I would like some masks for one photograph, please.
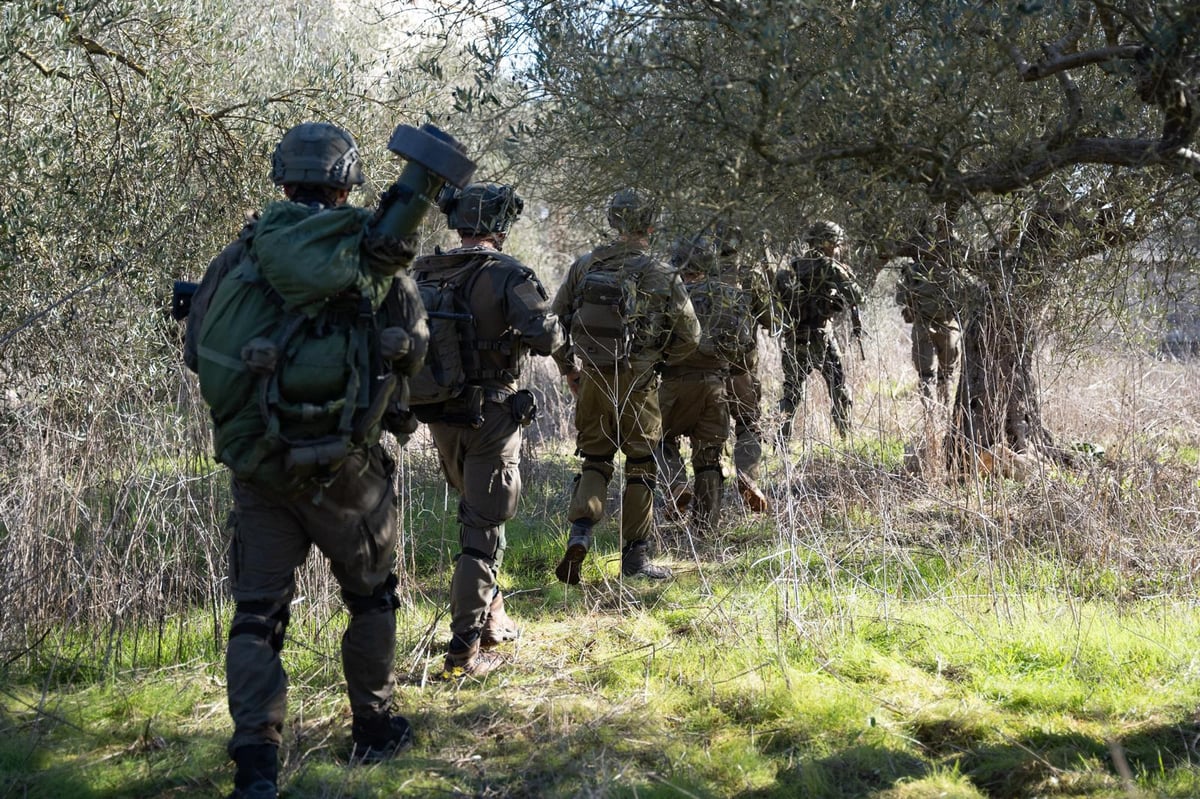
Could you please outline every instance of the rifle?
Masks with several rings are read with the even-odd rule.
[[[172,318],[178,321],[185,319],[190,312],[192,300],[199,288],[199,283],[177,280],[173,285],[171,312]]]
[[[851,307],[852,336],[856,341],[861,360],[866,361],[865,353],[862,341],[864,334],[859,307],[856,305]]]

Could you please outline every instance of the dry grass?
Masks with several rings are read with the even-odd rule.
[[[743,684],[769,708],[800,679],[791,662],[811,655],[824,676],[851,690],[878,666],[858,672],[843,650],[846,640],[904,637],[911,600],[932,600],[966,625],[982,601],[1010,620],[1026,614],[1025,589],[1073,604],[1098,598],[1135,609],[1139,602],[1186,602],[1195,594],[1200,520],[1197,496],[1200,369],[1125,352],[1082,363],[1058,364],[1049,352],[1042,373],[1047,421],[1064,442],[1089,441],[1106,451],[1073,471],[1039,467],[1022,483],[995,477],[959,483],[929,468],[917,476],[904,468],[904,453],[919,451],[943,423],[920,412],[903,329],[881,307],[868,316],[867,360],[846,354],[857,429],[849,443],[833,438],[825,390],[817,377],[791,447],[768,456],[763,483],[775,505],[768,517],[748,516],[731,490],[724,535],[699,541],[678,526],[661,524],[657,543],[681,576],[674,590],[634,590],[616,578],[616,533],[606,524],[582,591],[565,592],[550,575],[560,550],[571,477],[570,406],[548,363],[530,371],[545,412],[526,439],[523,499],[504,580],[517,614],[537,633],[514,646],[508,677],[465,689],[428,683],[444,644],[447,579],[455,546],[454,497],[441,480],[434,451],[422,433],[399,455],[404,597],[399,668],[405,679],[400,698],[437,743],[435,763],[404,762],[418,777],[386,777],[398,786],[408,778],[440,795],[523,796],[556,785],[549,795],[620,795],[630,783],[673,796],[715,795],[678,778],[698,755],[749,764],[737,741],[708,741],[714,730],[755,728],[771,740],[779,721],[753,719],[756,709],[725,696],[725,686]],[[170,364],[169,349],[148,378],[117,364],[110,383],[64,359],[62,380],[3,409],[0,484],[0,587],[7,598],[0,620],[0,658],[7,673],[41,685],[43,706],[56,690],[136,667],[160,671],[185,662],[218,673],[229,608],[224,591],[226,476],[208,460],[209,436],[191,377]],[[345,726],[334,645],[340,610],[329,571],[314,557],[298,576],[305,609],[294,624],[296,690],[304,709],[293,721],[287,777],[297,796],[369,795],[371,777],[328,775],[326,755]],[[941,761],[972,740],[947,732],[945,716],[916,716],[912,733]],[[208,738],[219,764],[220,684],[214,680],[182,734]],[[924,767],[904,773],[963,796],[979,795],[952,770],[928,774]],[[770,340],[763,350],[767,407],[778,397],[778,354]],[[821,740],[786,743],[766,744],[786,760],[823,750]],[[938,662],[931,668],[943,684],[971,686],[964,665]],[[873,769],[831,742],[829,768]],[[882,796],[935,796],[900,782]],[[747,774],[744,796],[754,794],[769,778]],[[735,784],[714,765],[706,784]],[[768,430],[781,421],[768,409]]]

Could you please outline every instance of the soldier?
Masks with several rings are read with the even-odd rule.
[[[670,571],[649,561],[648,539],[653,527],[652,505],[655,474],[654,448],[662,433],[657,391],[661,366],[678,364],[697,347],[700,327],[679,275],[646,253],[658,210],[639,192],[627,188],[614,194],[608,205],[608,222],[618,234],[615,242],[599,246],[574,261],[554,298],[551,309],[563,319],[569,340],[554,356],[576,400],[577,450],[583,459],[567,515],[571,525],[565,553],[555,572],[560,582],[578,584],[581,565],[591,545],[592,527],[604,517],[607,487],[614,470],[613,460],[619,448],[625,455],[626,482],[623,494],[620,527],[623,542],[621,572],[625,577],[670,578]]]
[[[532,393],[518,387],[521,366],[528,353],[547,357],[564,342],[558,318],[550,311],[548,295],[533,271],[500,251],[523,207],[523,200],[508,186],[476,182],[457,192],[444,194],[440,204],[447,217],[447,225],[461,236],[461,247],[417,259],[412,271],[424,295],[428,286],[451,286],[468,320],[431,319],[433,351],[447,345],[460,351],[465,386],[457,397],[429,405],[418,404],[421,380],[414,381],[412,403],[419,419],[428,424],[447,480],[461,495],[458,510],[460,548],[450,586],[450,638],[443,676],[484,675],[502,663],[500,656],[486,649],[519,636],[517,627],[507,615],[497,581],[505,549],[505,522],[515,515],[521,488],[519,465],[522,427],[528,425],[537,413]]]
[[[712,243],[701,237],[678,240],[672,248],[671,264],[679,270],[701,325],[700,344],[694,352],[677,364],[663,367],[659,393],[664,435],[655,452],[660,477],[667,485],[671,510],[683,518],[690,508],[697,533],[712,533],[718,526],[721,507],[723,476],[720,459],[731,426],[725,385],[729,375],[729,357],[745,349],[737,344],[751,331],[740,289],[724,284],[717,272]],[[695,488],[691,490],[678,443],[681,435],[689,438]]]
[[[804,402],[806,377],[814,368],[821,372],[829,391],[833,422],[840,436],[845,437],[850,433],[852,402],[845,380],[840,352],[829,322],[840,312],[849,309],[855,322],[855,336],[861,335],[858,319],[858,306],[862,300],[862,293],[847,267],[841,260],[844,232],[840,226],[830,221],[818,221],[810,226],[806,235],[807,251],[775,275],[775,291],[784,314],[784,337],[782,346],[784,385],[779,407],[785,418],[779,432],[780,439],[785,441],[790,437],[795,410]]]
[[[895,297],[905,321],[912,324],[912,358],[918,377],[922,400],[927,405],[933,402],[935,391],[938,402],[948,404],[950,384],[960,359],[960,328],[956,296],[960,281],[956,260],[961,252],[960,242],[955,238],[946,215],[938,214],[934,220],[931,232],[927,229],[897,252],[913,259],[902,266]]]
[[[429,333],[415,285],[400,271],[414,255],[408,242],[376,227],[380,216],[346,204],[351,189],[363,181],[356,144],[348,132],[327,123],[306,123],[288,130],[274,151],[271,176],[290,202],[274,202],[210,263],[189,314],[184,362],[199,374],[201,389],[212,410],[218,457],[233,470],[229,581],[236,604],[226,654],[227,694],[235,730],[227,748],[236,765],[233,799],[273,799],[277,794],[277,759],[286,709],[287,678],[280,659],[295,589],[295,573],[314,544],[328,560],[350,614],[340,650],[351,710],[354,759],[377,761],[410,744],[413,736],[407,719],[391,713],[398,579],[393,570],[398,533],[393,488],[394,463],[378,441],[382,424],[403,438],[413,429],[399,416],[375,416],[376,399],[387,399],[371,384],[371,409],[341,418],[355,429],[347,449],[327,444],[307,446],[293,432],[313,431],[314,420],[286,413],[280,386],[292,393],[286,398],[315,411],[319,406],[308,401],[313,390],[339,397],[345,388],[341,362],[318,373],[287,360],[291,340],[304,352],[313,338],[282,339],[277,351],[266,337],[234,342],[231,354],[222,350],[223,337],[293,301],[281,292],[345,266],[358,289],[320,300],[316,315],[329,327],[351,326],[376,292],[389,292],[363,343],[362,356],[390,361],[395,375],[411,374],[422,362]],[[230,385],[248,387],[225,409],[221,370],[233,375]],[[265,412],[287,435],[268,433]]]
[[[757,333],[752,331],[744,347],[730,363],[726,390],[735,439],[733,457],[738,490],[747,508],[756,513],[768,511],[769,504],[759,485],[762,456],[762,388],[758,373],[759,354]],[[738,285],[743,290],[751,317],[757,325],[772,334],[776,318],[769,282],[763,273],[740,260],[739,254],[742,238],[741,228],[719,221],[714,232],[718,250],[718,269],[726,282]]]

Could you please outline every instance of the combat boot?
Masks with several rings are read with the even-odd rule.
[[[516,624],[507,614],[505,610],[502,592],[497,588],[494,593],[493,598],[489,606],[488,615],[481,633],[479,642],[481,647],[486,648],[517,639],[520,635],[520,631]]]
[[[278,777],[278,747],[272,744],[253,744],[240,746],[231,753],[236,766],[233,791],[228,799],[277,799],[278,795],[277,783]]]
[[[402,716],[383,713],[369,717],[355,716],[351,727],[353,746],[352,761],[356,763],[376,763],[385,760],[410,747],[414,739],[412,728],[408,720]]]
[[[769,509],[769,501],[754,480],[742,474],[737,474],[737,485],[740,496],[748,509],[755,513],[766,513]]]
[[[481,677],[501,667],[504,663],[504,659],[500,654],[482,650],[480,644],[480,633],[476,632],[465,637],[453,633],[445,659],[441,680],[452,680],[465,677]]]
[[[637,541],[625,545],[622,550],[621,569],[622,575],[629,578],[636,577],[642,577],[655,580],[664,580],[672,577],[672,572],[668,568],[654,564],[649,559],[648,545],[646,541]]]
[[[693,516],[696,533],[701,536],[709,536],[716,532],[719,526],[722,501],[723,481],[720,469],[702,468],[697,471],[695,478],[695,500],[693,504]]]
[[[686,483],[678,486],[672,486],[670,490],[671,498],[667,505],[667,514],[670,520],[676,522],[684,522],[687,518],[688,510],[692,503],[694,496],[692,490]]]
[[[580,581],[582,563],[590,548],[592,521],[587,519],[581,519],[572,523],[566,550],[555,571],[558,580],[569,585],[577,585]]]

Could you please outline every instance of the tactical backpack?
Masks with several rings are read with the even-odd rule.
[[[932,322],[948,322],[956,318],[957,312],[967,293],[966,280],[953,268],[934,260],[918,262],[909,262],[902,267],[901,278],[897,287],[897,303],[910,311],[914,318]]]
[[[712,277],[708,277],[695,283],[688,284],[687,289],[700,325],[701,335],[697,350],[700,354],[726,361],[739,361],[754,344],[755,335],[749,298],[743,290]]]
[[[823,258],[805,257],[793,260],[786,274],[788,296],[783,297],[786,308],[793,319],[827,321],[846,309],[853,302],[843,292],[837,265]]]
[[[203,320],[198,339],[198,374],[202,394],[212,413],[216,459],[227,465],[238,478],[284,493],[332,476],[353,449],[378,442],[382,417],[399,384],[394,374],[382,365],[390,354],[382,352],[376,316],[391,287],[392,277],[372,273],[360,264],[360,246],[371,212],[350,206],[323,209],[280,201],[267,207],[248,242],[245,256],[217,286]]]
[[[653,307],[654,297],[640,285],[645,271],[653,262],[650,257],[640,253],[629,259],[619,255],[608,258],[598,258],[588,265],[576,289],[570,323],[570,334],[573,350],[585,366],[603,370],[629,366],[631,357],[640,349],[653,347],[660,343],[663,326],[660,310]]]
[[[424,257],[414,265],[413,275],[428,316],[430,340],[422,370],[409,381],[409,403],[422,418],[421,406],[435,405],[460,397],[471,381],[501,377],[515,379],[518,375],[517,361],[510,336],[498,341],[480,340],[469,303],[475,284],[490,261],[520,265],[516,260],[491,249],[478,252],[454,252]],[[490,349],[507,350],[512,356],[509,370],[485,370],[478,353]]]

